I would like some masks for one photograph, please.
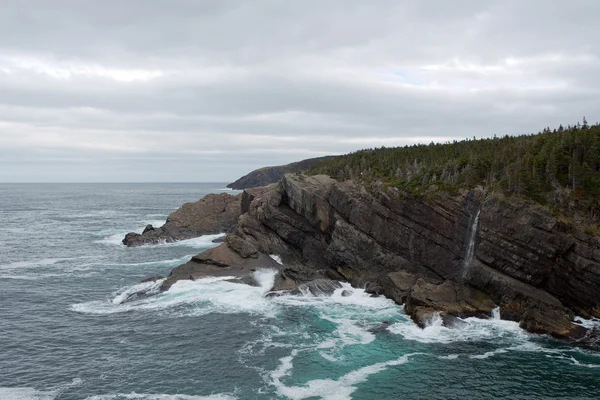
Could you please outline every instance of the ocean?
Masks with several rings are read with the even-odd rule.
[[[156,184],[0,184],[0,400],[109,399],[328,399],[600,399],[600,353],[524,332],[516,324],[496,317],[486,320],[468,317],[464,329],[447,329],[435,318],[424,331],[414,325],[400,307],[384,297],[373,298],[360,289],[352,289],[352,296],[342,297],[340,289],[329,297],[287,296],[269,299],[262,297],[274,280],[274,270],[256,270],[259,288],[225,281],[225,277],[178,282],[166,293],[124,301],[141,286],[154,291],[153,283],[140,283],[144,278],[167,274],[174,267],[215,244],[213,235],[169,244],[127,248],[119,242],[128,231],[141,231],[148,222],[160,226],[171,211],[208,193],[224,191],[224,183]],[[581,321],[588,325],[600,325],[599,321]]]

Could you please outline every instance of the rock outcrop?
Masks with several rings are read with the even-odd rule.
[[[127,234],[123,240],[123,244],[130,246],[139,246],[145,244],[152,244],[170,242],[196,237],[208,234],[214,234],[231,231],[235,226],[241,213],[241,194],[235,196],[225,193],[219,194],[209,194],[198,201],[185,204],[169,215],[165,224],[161,227],[156,228],[151,225],[146,226],[142,234],[132,232]]]
[[[576,228],[567,226],[542,207],[514,198],[508,198],[476,188],[453,196],[433,187],[422,196],[407,195],[393,189],[366,190],[351,182],[338,182],[326,176],[307,176],[288,174],[277,185],[247,190],[241,196],[241,217],[223,244],[176,269],[165,283],[218,271],[234,271],[267,266],[273,261],[267,254],[278,254],[283,261],[273,291],[310,290],[302,284],[317,282],[313,287],[332,289],[324,281],[344,280],[371,293],[384,295],[405,306],[406,311],[421,327],[435,314],[439,314],[447,325],[454,326],[462,322],[453,317],[490,315],[494,307],[500,307],[503,318],[517,321],[528,331],[577,340],[590,336],[586,329],[573,323],[574,315],[600,318],[600,241]]]

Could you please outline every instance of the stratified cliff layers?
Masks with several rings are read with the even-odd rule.
[[[339,182],[325,175],[309,176],[287,174],[277,185],[244,190],[239,204],[241,216],[223,244],[200,255],[173,271],[170,281],[210,275],[213,269],[226,268],[234,277],[259,266],[276,267],[281,270],[270,295],[277,295],[314,281],[322,287],[324,280],[346,280],[376,295],[384,295],[401,304],[417,324],[424,326],[434,314],[440,314],[448,326],[462,323],[456,317],[489,315],[499,306],[502,318],[517,321],[528,331],[549,334],[556,337],[592,342],[597,334],[573,322],[574,315],[600,318],[600,240],[559,221],[546,209],[514,197],[508,198],[478,188],[452,196],[433,187],[422,196],[417,197],[390,190],[367,191],[351,182]],[[269,254],[279,255],[284,262],[281,266],[271,261]]]

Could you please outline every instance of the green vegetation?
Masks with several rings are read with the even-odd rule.
[[[323,161],[310,170],[311,174],[324,173],[338,179],[352,179],[368,185],[378,180],[388,187],[395,187],[414,194],[423,194],[432,184],[441,190],[455,192],[460,188],[471,188],[482,186],[489,191],[495,191],[510,195],[518,195],[548,207],[554,212],[570,214],[574,212],[596,219],[600,218],[600,124],[589,126],[584,117],[583,124],[553,129],[547,128],[537,134],[518,136],[509,136],[449,142],[442,144],[417,145],[404,147],[367,149]]]

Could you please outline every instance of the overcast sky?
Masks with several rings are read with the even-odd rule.
[[[0,5],[0,181],[111,181],[231,181],[258,167],[365,148],[530,132],[582,120],[584,114],[591,123],[599,119],[600,97],[600,1],[505,0],[501,1],[271,0],[1,0]]]

